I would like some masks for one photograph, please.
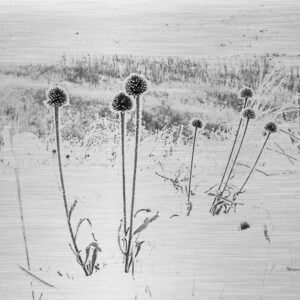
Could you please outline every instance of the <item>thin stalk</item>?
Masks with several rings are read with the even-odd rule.
[[[140,97],[138,94],[136,97],[136,122],[135,143],[135,147],[134,166],[133,175],[132,196],[131,207],[130,216],[129,235],[128,242],[128,246],[126,255],[125,268],[125,272],[128,273],[129,271],[130,265],[131,247],[132,240],[133,224],[135,197],[136,184],[137,170],[138,154],[139,142],[140,120],[141,115],[140,114]]]
[[[188,202],[190,202],[191,187],[192,175],[193,166],[194,156],[196,140],[197,132],[197,127],[195,127],[194,137],[193,142],[192,154],[191,159],[190,172],[189,179],[188,196]]]
[[[78,256],[78,260],[83,269],[86,276],[88,276],[88,273],[86,269],[80,256],[81,255],[78,255],[79,251],[73,231],[70,219],[68,206],[65,189],[63,174],[62,169],[61,155],[60,144],[60,139],[59,118],[59,108],[60,107],[56,106],[54,107],[55,123],[56,134],[57,152],[58,162],[60,178],[62,193],[62,194],[64,205],[67,221],[67,223],[71,238],[72,242],[75,252]]]
[[[264,149],[269,138],[271,133],[269,131],[268,134],[261,149],[255,162],[246,179],[242,186],[237,193],[237,194],[241,193],[243,189],[247,183],[250,177],[255,169],[256,166],[261,156]]]
[[[125,166],[125,114],[124,112],[120,112],[121,124],[121,142],[122,162],[122,178],[123,198],[123,207],[124,227],[124,233],[126,236],[127,226],[127,222],[126,195],[126,185]]]
[[[239,123],[235,137],[230,153],[222,178],[217,190],[217,192],[214,200],[213,203],[212,207],[213,207],[217,199],[221,188],[224,180],[233,154],[237,141],[238,135],[239,137],[239,132],[241,127],[243,118],[241,116]],[[246,98],[244,102],[243,109],[247,108],[246,107],[248,98]]]
[[[293,134],[286,131],[282,129],[280,129],[280,131],[298,140],[300,140],[300,138],[294,135]]]
[[[13,140],[13,136],[10,128],[9,131],[9,136],[11,147],[11,149],[15,163],[14,171],[16,180],[19,211],[22,227],[22,232],[25,250],[26,260],[28,270],[31,270],[31,267],[29,253],[27,238],[26,231],[24,216],[22,198],[21,187],[20,180],[20,176],[18,166],[18,162],[16,154],[14,148]],[[30,283],[32,299],[35,300],[35,297],[32,280]]]
[[[228,183],[230,179],[230,177],[232,173],[236,162],[238,157],[244,140],[247,130],[249,122],[249,119],[247,119],[243,134],[240,144],[235,157],[232,165],[230,170],[226,181],[223,189],[221,194],[223,193],[226,188]]]

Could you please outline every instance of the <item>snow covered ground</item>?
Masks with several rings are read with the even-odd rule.
[[[266,172],[280,174],[271,176],[256,173],[239,199],[245,204],[237,207],[237,212],[226,215],[213,216],[208,212],[213,199],[204,192],[219,181],[231,142],[210,141],[203,136],[199,136],[195,157],[195,170],[193,180],[194,197],[192,195],[193,209],[189,218],[185,214],[186,195],[174,189],[171,183],[158,176],[154,172],[161,172],[156,161],[161,161],[167,176],[175,173],[178,168],[187,171],[191,145],[173,145],[172,155],[162,156],[170,145],[163,142],[154,143],[154,137],[148,136],[142,142],[138,180],[136,209],[147,208],[159,213],[159,218],[144,231],[141,237],[145,241],[136,264],[135,278],[123,273],[122,257],[117,244],[117,232],[122,214],[120,163],[118,153],[115,161],[110,166],[101,162],[101,152],[91,156],[88,160],[80,160],[75,150],[71,154],[69,160],[64,158],[64,172],[69,203],[77,199],[79,204],[74,213],[74,220],[87,216],[93,221],[93,229],[102,252],[99,256],[100,270],[86,279],[68,246],[69,239],[59,186],[56,157],[43,143],[30,133],[17,134],[14,138],[14,145],[19,164],[21,187],[32,272],[57,288],[47,287],[19,269],[19,265],[26,267],[25,255],[18,206],[16,183],[13,169],[14,161],[6,129],[3,133],[4,145],[0,151],[0,206],[0,287],[2,300],[31,299],[30,280],[38,297],[41,291],[43,300],[77,299],[84,300],[101,299],[105,300],[150,299],[166,300],[213,299],[239,300],[243,299],[298,300],[300,293],[299,255],[300,251],[300,184],[300,167],[298,159],[293,165],[286,159],[272,151],[263,156],[260,166]],[[83,250],[91,238],[88,226],[80,232],[80,244]],[[239,226],[242,221],[249,222],[250,228],[240,231]],[[287,137],[279,134],[277,138],[284,145],[288,145]],[[245,174],[241,168],[236,180],[241,180]],[[134,144],[127,146],[130,154]],[[244,157],[250,157],[246,147]],[[64,154],[68,151],[64,144]]]

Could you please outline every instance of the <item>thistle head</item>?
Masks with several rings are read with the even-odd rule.
[[[126,78],[125,83],[125,89],[128,95],[130,95],[137,96],[142,94],[147,91],[148,87],[148,83],[146,79],[143,75],[137,74],[131,74]]]
[[[272,122],[268,122],[265,126],[266,127],[264,127],[267,132],[271,133],[275,133],[277,130],[277,126],[275,122],[271,121]]]
[[[199,129],[203,127],[203,122],[199,119],[194,119],[191,121],[191,125],[196,128],[200,128]]]
[[[69,96],[65,89],[60,86],[53,86],[55,87],[50,87],[46,92],[46,96],[47,100],[44,103],[48,106],[54,106],[59,107],[70,104],[69,103]]]
[[[246,110],[245,108],[242,114],[243,118],[250,119],[255,119],[256,115],[254,110],[250,108],[247,108]]]
[[[245,99],[252,98],[254,93],[253,89],[252,89],[249,87],[246,87],[242,88],[239,92],[239,96],[241,99]]]
[[[115,96],[112,102],[112,106],[113,110],[120,112],[124,112],[131,109],[133,105],[131,98],[124,93],[122,92],[121,92]]]

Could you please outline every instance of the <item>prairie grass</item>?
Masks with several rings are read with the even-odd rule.
[[[202,60],[193,60],[181,58],[150,58],[103,56],[98,58],[85,57],[76,60],[64,58],[55,65],[37,64],[17,66],[4,66],[0,69],[1,79],[0,101],[1,107],[0,111],[1,123],[5,124],[10,120],[16,120],[20,131],[31,131],[41,137],[45,137],[47,130],[47,125],[45,121],[51,122],[51,118],[41,103],[45,100],[44,93],[48,86],[48,82],[57,83],[62,83],[71,91],[72,105],[66,112],[66,124],[62,130],[62,137],[83,139],[89,130],[89,126],[98,118],[106,117],[113,119],[109,106],[116,90],[121,90],[124,78],[129,74],[136,71],[144,73],[153,84],[151,90],[145,97],[143,124],[150,131],[159,130],[166,126],[182,125],[188,125],[190,119],[204,113],[207,117],[206,127],[212,135],[216,131],[230,131],[233,119],[242,108],[244,102],[237,96],[236,91],[244,85],[248,85],[256,90],[256,100],[254,109],[264,115],[271,111],[278,115],[283,114],[287,120],[294,119],[300,112],[293,110],[294,105],[299,105],[297,95],[299,91],[299,68],[296,61],[287,65],[281,64],[276,57],[268,56],[245,59],[234,57],[227,60],[219,59],[210,62]],[[129,120],[129,132],[132,127],[133,121]]]

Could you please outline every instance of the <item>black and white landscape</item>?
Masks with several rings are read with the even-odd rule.
[[[300,300],[300,68],[300,3],[295,0],[165,0],[76,0],[1,0],[0,5],[0,300],[148,300]]]

